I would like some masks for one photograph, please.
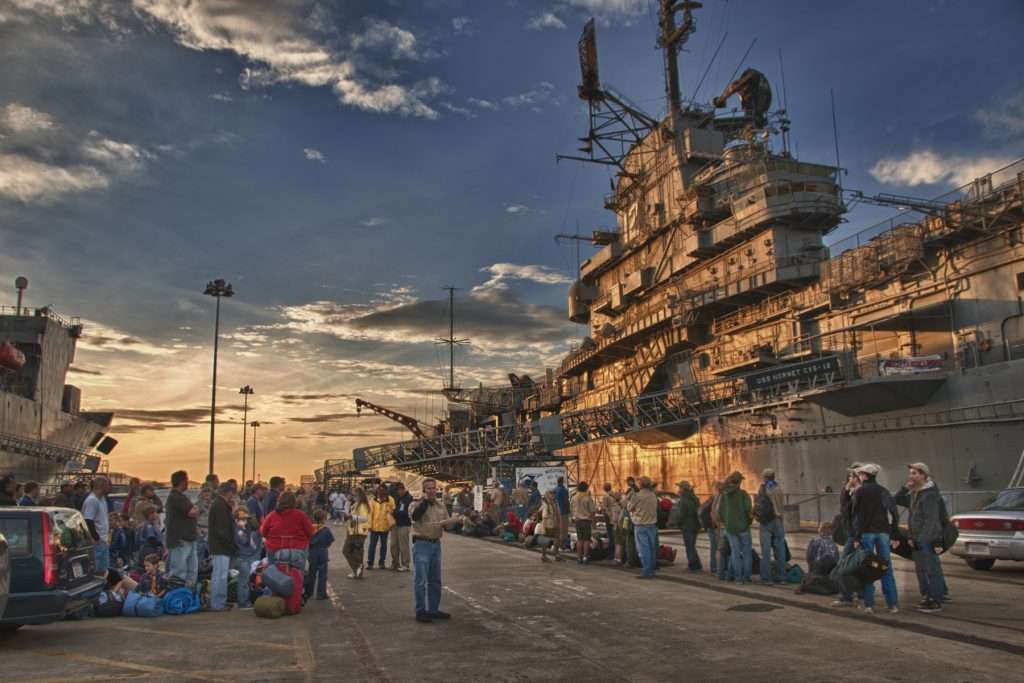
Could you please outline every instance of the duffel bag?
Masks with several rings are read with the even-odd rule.
[[[131,617],[157,617],[163,615],[163,608],[162,601],[154,595],[146,594],[141,594],[132,592],[127,595],[125,599],[122,612],[122,616]]]
[[[254,611],[257,617],[276,619],[283,617],[285,614],[285,602],[283,598],[276,596],[262,596],[257,598],[254,604]]]
[[[288,565],[271,565],[263,570],[262,575],[263,585],[269,587],[274,594],[286,598],[292,595],[296,585],[291,575],[281,570]]]
[[[285,605],[286,613],[290,615],[296,615],[300,613],[303,605],[303,592],[304,576],[301,571],[291,566],[284,564],[278,564],[277,568],[288,575],[291,579],[294,589],[289,595],[282,596],[285,600]]]
[[[800,592],[809,594],[820,595],[833,595],[838,593],[838,588],[835,583],[827,576],[812,574],[806,574],[801,581]]]
[[[861,560],[857,574],[862,581],[867,584],[881,579],[886,573],[890,565],[873,552],[867,552]]]
[[[163,606],[164,612],[168,614],[179,615],[195,613],[200,611],[201,607],[201,601],[199,595],[185,587],[181,587],[168,591],[163,598]]]
[[[858,574],[861,565],[865,556],[869,554],[867,550],[859,549],[841,557],[837,563],[834,572],[841,576],[846,576]]]

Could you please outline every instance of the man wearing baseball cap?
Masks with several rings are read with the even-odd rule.
[[[876,482],[876,478],[880,470],[878,465],[869,463],[861,465],[856,471],[861,480],[861,486],[852,494],[853,524],[853,539],[864,549],[874,553],[888,566],[881,580],[888,611],[892,613],[898,613],[898,594],[891,561],[890,533],[898,524],[898,511],[889,491]],[[874,601],[875,587],[873,582],[865,585],[863,591],[864,611],[869,614],[874,613]]]
[[[913,559],[921,593],[924,597],[918,608],[922,613],[940,613],[945,595],[945,581],[939,556],[942,551],[943,523],[945,508],[938,487],[932,479],[929,466],[922,462],[908,464],[908,482],[895,496],[896,503],[909,509],[908,527]]]

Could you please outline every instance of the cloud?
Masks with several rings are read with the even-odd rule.
[[[290,435],[285,438],[292,439],[304,439],[315,438],[319,439],[330,438],[383,438],[394,437],[396,433],[380,433],[358,432],[340,432],[318,431],[310,434],[298,435]]]
[[[139,171],[146,160],[154,158],[152,153],[138,146],[105,138],[95,131],[90,131],[81,149],[82,155],[90,162],[102,166],[111,172],[122,174],[130,174]]]
[[[360,220],[360,224],[367,227],[377,227],[388,223],[388,220],[382,217],[376,216],[372,216],[367,218]]]
[[[603,16],[634,17],[647,11],[649,0],[563,0],[567,5],[581,9],[593,14]]]
[[[514,95],[503,97],[502,102],[505,106],[514,107],[529,107],[538,110],[540,105],[548,103],[559,105],[565,103],[565,97],[555,94],[555,86],[551,83],[547,81],[542,81],[538,86],[530,90]]]
[[[78,165],[64,167],[49,163],[36,161],[21,155],[0,153],[0,198],[4,197],[24,203],[37,203],[48,204],[65,195],[107,188],[110,184],[110,179],[98,169],[90,166]]]
[[[945,156],[928,149],[913,152],[901,158],[897,157],[882,158],[868,171],[876,180],[882,183],[911,187],[941,183],[957,187],[970,182],[976,178],[998,169],[1014,160],[1007,157],[981,156],[970,157],[958,156]]]
[[[473,22],[471,18],[464,16],[456,16],[451,19],[451,22],[454,32],[459,35],[471,35],[475,32]]]
[[[380,19],[367,19],[359,31],[336,36],[336,29],[312,0],[295,0],[286,3],[269,0],[220,0],[215,3],[200,3],[189,0],[133,0],[133,8],[153,25],[166,29],[181,46],[198,51],[225,51],[234,53],[247,63],[240,75],[240,83],[245,89],[281,84],[293,84],[316,88],[329,87],[342,104],[372,112],[395,113],[432,119],[439,115],[425,100],[422,87],[397,83],[389,77],[386,82],[379,82],[368,74],[393,71],[380,68],[376,61],[382,51],[393,60],[421,58],[415,34]]]
[[[362,416],[358,413],[350,412],[340,412],[336,413],[326,413],[309,416],[305,416],[291,417],[286,421],[296,423],[314,423],[335,422],[341,420],[363,418],[367,417],[367,415]]]
[[[515,215],[524,214],[529,211],[529,207],[525,205],[519,204],[513,204],[505,207],[506,214],[507,213]]]
[[[555,285],[564,285],[571,284],[572,279],[560,272],[546,266],[538,265],[520,265],[508,263],[497,263],[479,270],[490,275],[489,279],[480,285],[475,286],[470,293],[474,295],[489,295],[496,291],[508,291],[513,281],[527,281],[540,284]]]
[[[14,133],[19,134],[33,133],[55,129],[59,126],[49,114],[12,101],[0,111],[0,126]]]
[[[303,156],[308,160],[318,162],[322,164],[326,164],[327,160],[325,155],[319,150],[315,148],[307,147],[303,149]]]
[[[315,402],[332,400],[346,400],[354,398],[352,394],[344,393],[333,393],[323,392],[321,393],[281,394],[280,398],[284,403],[293,405],[304,404],[310,402]]]
[[[209,95],[210,99],[224,103],[228,103],[233,102],[233,98],[230,94],[224,93],[214,93]]]
[[[499,105],[489,100],[471,97],[467,99],[467,102],[479,108],[496,111],[501,109]]]
[[[151,343],[141,338],[105,325],[91,321],[83,321],[84,332],[79,345],[80,349],[101,352],[128,352],[148,356],[168,356],[178,354],[178,349]]]
[[[975,117],[985,128],[987,133],[994,139],[1000,139],[1024,133],[1024,91],[1003,99],[994,109],[980,109],[975,113]]]
[[[566,24],[556,15],[548,10],[530,19],[526,25],[527,29],[538,31],[548,29],[567,29]]]
[[[469,108],[457,106],[450,102],[442,102],[441,106],[450,111],[464,116],[468,118],[477,118],[477,115],[471,110]]]

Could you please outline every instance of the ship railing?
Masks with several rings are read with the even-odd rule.
[[[35,308],[0,305],[0,315],[9,316],[32,317],[41,317],[49,319],[67,329],[81,326],[81,320],[78,316],[73,316],[66,318],[58,314],[49,307]]]
[[[64,464],[67,469],[77,469],[83,467],[90,454],[88,450],[71,448],[34,439],[30,439],[6,433],[0,433],[0,450],[37,458],[48,461]]]

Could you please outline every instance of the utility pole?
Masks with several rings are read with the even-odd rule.
[[[248,425],[253,428],[252,464],[252,470],[255,481],[259,481],[258,475],[256,469],[256,442],[257,428],[261,426],[260,421],[253,421]]]
[[[244,486],[246,479],[246,470],[247,450],[246,446],[247,436],[247,405],[248,397],[254,393],[253,389],[250,385],[246,385],[240,388],[239,393],[243,395],[244,404],[243,405],[243,434],[242,457],[242,463],[241,484]],[[255,439],[255,431],[254,436]]]
[[[227,283],[222,279],[217,279],[207,283],[204,294],[216,297],[215,328],[211,396],[210,442],[209,447],[209,474],[214,474],[215,446],[216,384],[217,378],[217,362],[219,342],[219,321],[220,303],[222,297],[232,297],[234,292],[231,284]]]
[[[447,338],[438,338],[435,343],[442,343],[449,346],[450,357],[448,386],[443,390],[447,395],[452,396],[458,392],[454,380],[454,352],[457,345],[470,343],[470,339],[456,339],[454,329],[455,329],[454,306],[454,292],[458,289],[454,287],[448,286],[441,288],[448,291],[449,305],[449,334]]]

